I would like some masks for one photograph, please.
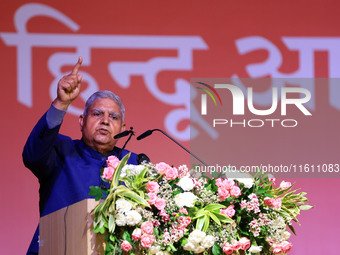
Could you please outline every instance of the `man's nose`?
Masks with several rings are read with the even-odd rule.
[[[101,123],[107,125],[109,124],[109,115],[108,114],[104,114],[101,120]]]

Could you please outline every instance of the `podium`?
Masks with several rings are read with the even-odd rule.
[[[39,255],[95,255],[104,254],[105,247],[104,236],[93,233],[93,219],[91,215],[91,212],[99,202],[92,199],[86,199],[40,218],[40,223],[39,228],[40,232],[39,251]]]

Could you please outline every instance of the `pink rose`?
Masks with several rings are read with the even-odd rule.
[[[223,180],[221,178],[217,178],[215,181],[215,185],[219,187],[221,187],[223,184]]]
[[[265,197],[264,200],[264,204],[267,206],[272,206],[274,201],[274,199],[273,198]]]
[[[225,200],[226,198],[230,197],[230,195],[229,191],[223,188],[218,188],[218,192],[220,200],[221,201]]]
[[[249,239],[245,237],[242,237],[239,241],[242,250],[246,250],[250,248],[251,243]]]
[[[173,180],[177,178],[178,176],[178,172],[176,168],[169,168],[171,169],[167,169],[165,173],[166,179],[171,180]]]
[[[232,217],[235,215],[234,205],[230,205],[230,206],[224,209],[220,209],[220,213],[227,216],[231,218]]]
[[[130,243],[128,241],[124,240],[123,241],[121,244],[122,251],[123,249],[126,253],[127,252],[132,249],[132,247]]]
[[[157,197],[154,205],[155,205],[156,208],[161,211],[162,209],[163,211],[166,205],[166,201],[164,199],[160,198]]]
[[[223,253],[228,254],[232,254],[234,250],[233,249],[231,244],[227,243],[225,243],[223,247]]]
[[[153,234],[153,223],[150,221],[145,221],[147,222],[143,222],[141,226],[142,232],[150,235]]]
[[[282,181],[280,184],[280,188],[283,190],[288,188],[291,187],[291,183],[289,182]]]
[[[115,171],[115,168],[111,167],[105,167],[103,172],[103,176],[102,177],[107,180],[112,181],[113,175]]]
[[[223,184],[222,184],[225,189],[230,190],[234,187],[235,183],[233,180],[229,180],[227,179],[223,181]]]
[[[241,195],[241,191],[239,187],[237,186],[233,186],[231,190],[230,191],[230,195],[236,198]]]
[[[286,253],[290,251],[292,247],[292,244],[291,243],[287,241],[283,241],[281,244],[281,247],[284,253]]]
[[[280,198],[275,198],[277,199],[274,199],[272,206],[277,209],[280,209],[282,204],[282,202]]]
[[[156,168],[159,174],[165,174],[166,171],[171,168],[169,165],[163,162],[159,162],[161,163],[156,164]]]
[[[159,189],[159,187],[160,187],[158,183],[154,181],[149,181],[146,186],[148,194],[149,193],[156,193],[154,194],[158,193]]]
[[[141,238],[141,245],[145,248],[150,248],[152,245],[155,239],[153,235],[145,234],[143,234]]]
[[[239,250],[241,248],[241,244],[236,240],[235,239],[232,243],[232,246],[233,250]]]
[[[120,162],[120,161],[117,157],[112,155],[113,156],[109,156],[107,160],[107,163],[108,167],[112,167],[112,168],[116,169]]]
[[[273,254],[279,254],[283,252],[282,248],[280,244],[273,244],[272,248],[273,246]]]
[[[150,199],[146,201],[151,205],[154,205],[156,201],[157,197],[158,198],[156,194],[154,193],[148,193],[149,198]]]
[[[140,228],[136,228],[136,230],[135,228],[132,234],[132,238],[135,240],[137,240],[141,239],[142,234],[142,230]]]

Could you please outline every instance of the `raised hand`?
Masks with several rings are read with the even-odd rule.
[[[73,100],[77,98],[80,92],[81,85],[82,75],[78,74],[80,68],[82,63],[82,57],[79,57],[78,61],[74,67],[71,73],[61,78],[58,83],[57,94],[57,98],[53,101],[53,105],[58,109],[62,110],[66,110]]]

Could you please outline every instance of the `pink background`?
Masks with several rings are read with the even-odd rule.
[[[0,175],[1,223],[0,245],[2,254],[24,254],[28,246],[39,219],[38,212],[38,182],[32,173],[23,166],[21,154],[24,143],[35,123],[48,108],[54,96],[50,97],[50,86],[58,76],[53,73],[56,53],[72,53],[70,60],[62,56],[61,72],[68,72],[79,54],[80,49],[74,46],[78,38],[85,45],[90,41],[80,38],[85,35],[92,37],[95,43],[90,48],[81,71],[90,75],[98,85],[98,89],[109,89],[121,96],[127,109],[126,126],[133,126],[137,136],[148,129],[161,128],[181,141],[186,147],[190,147],[189,138],[184,132],[189,123],[189,115],[178,116],[186,109],[187,95],[179,93],[175,84],[180,81],[185,88],[193,77],[231,77],[236,74],[240,77],[251,77],[249,65],[264,62],[271,56],[266,49],[252,50],[247,54],[241,54],[236,41],[256,36],[266,40],[281,53],[282,60],[276,68],[277,73],[288,75],[294,73],[301,78],[338,78],[340,59],[336,52],[340,47],[339,17],[338,12],[340,5],[337,1],[266,1],[230,1],[226,0],[202,1],[111,1],[107,0],[93,1],[34,1],[45,5],[45,9],[37,16],[33,13],[43,6],[31,6],[21,13],[17,10],[31,1],[5,1],[0,2],[0,72],[2,93],[0,93],[2,123],[0,133],[2,143],[0,147],[2,168]],[[309,111],[314,115],[296,129],[288,131],[292,144],[283,143],[286,137],[277,135],[285,130],[263,130],[239,129],[227,130],[229,137],[222,136],[228,144],[225,149],[226,156],[236,164],[258,163],[265,159],[277,163],[338,163],[339,125],[339,108],[333,100],[340,92],[337,88],[325,84],[314,89],[315,107]],[[297,182],[296,187],[308,193],[308,197],[315,208],[300,215],[301,226],[296,226],[297,236],[291,238],[294,247],[290,254],[302,255],[319,254],[338,254],[338,198],[340,179],[318,178],[311,179],[307,176],[303,179],[289,179]],[[155,163],[162,161],[175,165],[189,163],[187,155],[167,138],[156,133],[142,141],[131,140],[127,148],[139,153],[144,151]],[[48,46],[38,46],[42,41],[34,41],[31,50],[31,57],[18,52],[16,46],[6,43],[3,33],[17,33],[14,19],[16,12],[18,21],[23,21],[26,13],[33,16],[24,23],[27,33],[48,36],[59,35],[64,45],[57,46],[54,39],[48,40]],[[81,138],[77,115],[70,112],[66,115],[61,132],[74,138]],[[165,61],[147,67],[142,65],[143,73],[133,65],[119,71],[115,80],[109,68],[111,63],[151,63],[161,57]],[[284,38],[299,39],[305,48],[317,41],[310,59],[299,50],[289,48]],[[46,17],[46,9],[58,11],[80,26],[74,31],[54,18]],[[29,61],[32,71],[26,68],[18,73],[19,55]],[[98,43],[111,38],[122,43],[119,47],[112,45],[99,48]],[[135,72],[127,83],[122,80],[124,70]],[[84,107],[84,100],[78,98],[73,105],[79,108]],[[177,123],[174,131],[165,121],[169,118]],[[29,40],[22,37],[19,41],[22,47],[29,45]],[[202,136],[205,131],[196,123],[191,123]],[[154,46],[140,46],[146,37]],[[90,85],[84,81],[83,91],[90,91]],[[156,78],[155,88],[147,77]],[[188,54],[180,59],[180,50]],[[309,63],[313,71],[304,70]],[[164,63],[169,66],[155,71]],[[23,100],[17,95],[23,90]],[[19,82],[24,76],[24,81],[21,88]],[[334,44],[326,39],[335,39]],[[306,146],[302,147],[297,146],[298,142]],[[98,35],[106,35],[99,40]],[[305,39],[313,39],[307,44]],[[270,73],[266,77],[276,77]],[[28,86],[30,78],[33,86]],[[259,92],[270,88],[260,88]],[[195,40],[201,41],[198,47]],[[171,66],[171,60],[177,62]]]

